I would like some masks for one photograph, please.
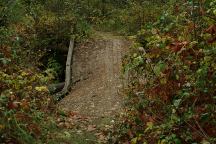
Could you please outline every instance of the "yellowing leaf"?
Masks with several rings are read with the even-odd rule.
[[[159,144],[166,144],[166,142],[163,138],[163,140],[159,140],[158,143]]]
[[[204,140],[200,143],[203,144],[210,144],[208,141]]]
[[[49,91],[47,90],[49,89],[45,86],[40,86],[42,87],[35,87],[35,91],[36,90],[40,92],[44,91],[45,92]]]
[[[4,129],[5,126],[0,124],[0,129]]]
[[[161,80],[160,78],[160,83],[162,84],[166,84],[167,83],[167,79],[166,78],[162,78]]]
[[[23,76],[23,77],[28,75],[28,73],[24,72],[23,73],[22,71],[21,76]]]
[[[131,140],[131,144],[137,144],[138,138],[136,137]]]
[[[152,129],[153,127],[153,122],[147,122],[146,126],[147,124],[147,128],[145,129],[145,133],[146,132]]]

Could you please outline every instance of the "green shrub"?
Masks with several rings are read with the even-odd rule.
[[[175,7],[168,9],[153,25],[148,25],[137,34],[137,43],[126,59],[125,70],[129,72],[129,82],[127,115],[121,128],[125,130],[122,137],[123,141],[129,141],[134,144],[139,143],[152,143],[169,144],[173,143],[177,144],[186,143],[216,143],[216,125],[215,100],[216,68],[216,51],[215,34],[211,31],[215,28],[215,24],[212,25],[212,19],[207,17],[211,10],[205,16],[194,8],[193,12],[200,16],[194,19],[194,14],[191,15],[192,7],[205,6],[206,9],[212,9],[213,4],[199,3],[186,2],[182,3],[176,3]],[[215,17],[215,14],[210,14]],[[129,139],[125,138],[126,135]],[[143,46],[143,48],[138,47]]]

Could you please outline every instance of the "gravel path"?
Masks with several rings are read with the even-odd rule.
[[[69,95],[67,96],[60,102],[59,107],[67,111],[74,111],[84,115],[90,116],[103,117],[110,116],[120,112],[123,101],[123,98],[118,94],[118,90],[122,88],[121,69],[121,59],[125,54],[130,44],[126,39],[120,37],[116,37],[106,33],[98,34],[96,39],[90,40],[79,46],[75,48],[73,60],[72,72],[74,85]]]
[[[122,37],[118,37],[108,33],[102,33],[100,32],[93,36],[94,38],[87,41],[76,47],[75,47],[73,59],[72,74],[73,86],[69,95],[62,99],[58,105],[61,110],[68,111],[72,117],[63,120],[59,120],[59,126],[66,127],[66,133],[70,132],[70,138],[61,138],[59,139],[62,144],[72,143],[73,144],[109,144],[113,142],[112,132],[114,128],[114,125],[117,121],[121,113],[122,107],[124,100],[123,96],[118,93],[122,89],[124,80],[121,77],[122,58],[123,58],[130,46],[130,42]],[[64,135],[65,132],[61,132],[59,133]],[[70,130],[67,128],[71,126]]]

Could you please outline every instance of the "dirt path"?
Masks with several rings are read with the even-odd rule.
[[[96,38],[79,46],[75,48],[73,62],[72,70],[73,80],[74,85],[72,88],[71,93],[67,96],[60,102],[59,107],[67,111],[72,111],[86,117],[92,119],[86,123],[87,129],[88,132],[89,124],[92,129],[109,125],[114,121],[114,116],[118,115],[120,114],[123,102],[123,98],[117,93],[123,86],[123,81],[121,78],[121,59],[125,54],[130,44],[127,40],[121,37],[114,36],[108,33],[96,33]]]

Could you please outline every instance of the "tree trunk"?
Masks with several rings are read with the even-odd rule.
[[[72,39],[71,41],[70,39],[70,44],[69,46],[67,58],[66,65],[65,77],[65,81],[63,89],[58,93],[54,95],[55,100],[59,100],[66,94],[67,94],[68,91],[70,87],[71,81],[71,66],[73,53],[74,45],[74,39]]]

